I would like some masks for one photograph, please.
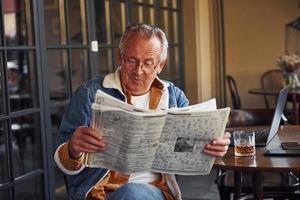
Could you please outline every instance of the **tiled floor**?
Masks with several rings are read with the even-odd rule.
[[[178,183],[181,189],[183,199],[186,200],[220,200],[217,187],[215,183],[214,182],[216,175],[216,171],[214,170],[213,169],[209,175],[197,176],[178,176]]]

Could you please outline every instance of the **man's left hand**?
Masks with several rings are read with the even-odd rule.
[[[226,132],[225,132],[222,138],[217,138],[212,141],[208,144],[207,143],[204,149],[204,153],[205,153],[212,156],[219,157],[223,157],[226,153],[228,149],[228,145],[230,144],[230,133]]]

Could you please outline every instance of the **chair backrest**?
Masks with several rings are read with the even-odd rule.
[[[236,83],[234,79],[231,75],[226,75],[227,85],[228,83],[229,91],[231,96],[233,107],[233,109],[240,109],[241,107],[241,102],[237,87]]]
[[[280,90],[283,86],[283,74],[282,70],[278,69],[272,69],[264,72],[261,77],[261,85],[262,89],[267,89],[269,88],[276,89]],[[267,109],[271,108],[271,99],[266,95],[264,95],[265,104]]]
[[[254,126],[269,126],[271,125],[274,113],[274,110],[270,109],[254,109],[238,110],[234,109],[230,111],[230,113],[226,127],[227,128],[237,127]]]

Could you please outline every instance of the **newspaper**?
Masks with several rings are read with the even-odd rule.
[[[101,152],[85,154],[85,165],[89,167],[97,167],[106,168],[128,174],[133,173],[150,171],[188,175],[193,175],[208,174],[212,168],[215,158],[203,153],[204,146],[215,138],[223,136],[228,117],[230,108],[216,109],[216,103],[215,99],[202,103],[183,108],[175,108],[167,110],[153,111],[152,112],[135,108],[98,90],[95,98],[95,102],[92,106],[92,112],[91,127],[100,131],[107,146],[106,150]]]

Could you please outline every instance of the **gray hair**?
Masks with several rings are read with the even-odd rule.
[[[144,37],[150,37],[155,36],[160,40],[162,47],[161,55],[160,56],[160,60],[162,61],[166,59],[167,59],[168,42],[165,34],[161,29],[157,27],[152,25],[145,24],[139,23],[141,24],[133,24],[128,26],[125,31],[121,38],[119,45],[120,50],[123,51],[123,49],[124,45],[131,36],[130,32],[131,33],[137,33],[139,36]]]

